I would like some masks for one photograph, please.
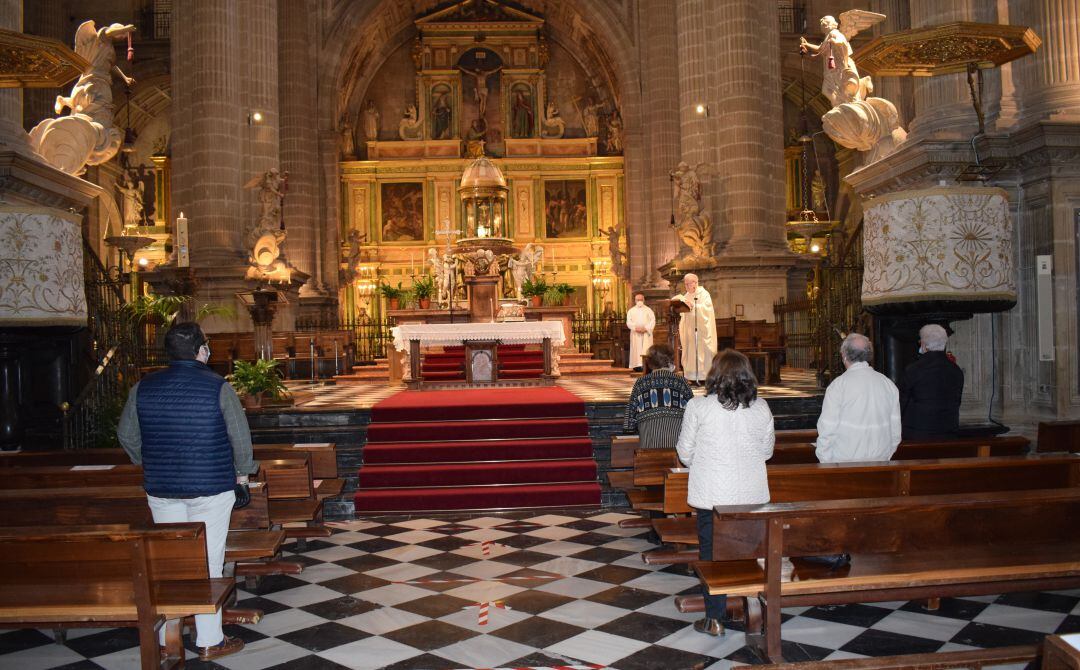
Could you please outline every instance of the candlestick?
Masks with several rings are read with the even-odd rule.
[[[553,245],[552,250],[551,259],[552,271],[557,273],[556,254],[556,250]]]

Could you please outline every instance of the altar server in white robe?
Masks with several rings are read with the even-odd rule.
[[[626,325],[630,332],[630,346],[627,366],[639,371],[642,367],[642,357],[653,343],[653,331],[655,327],[656,319],[654,311],[645,304],[644,295],[639,293],[634,296],[635,304],[627,312]]]
[[[698,277],[691,273],[684,276],[685,293],[675,296],[690,307],[690,311],[681,313],[679,328],[681,350],[681,360],[685,379],[699,383],[706,378],[717,350],[717,341],[714,309],[709,292],[698,284]]]

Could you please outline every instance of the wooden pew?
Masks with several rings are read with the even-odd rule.
[[[787,465],[768,465],[768,480],[772,502],[779,503],[819,500],[865,498],[1078,487],[1080,483],[1080,455],[1048,454],[1042,455],[855,463]],[[653,520],[653,526],[662,542],[681,548],[697,547],[698,542],[695,518],[688,516]],[[686,503],[688,475],[685,471],[669,472],[665,480],[662,511],[669,514],[688,514],[693,511]],[[643,560],[650,564],[690,563],[698,559],[696,548],[673,551],[657,550],[643,554]]]
[[[222,608],[236,587],[233,578],[209,578],[203,524],[170,524],[135,530],[125,525],[76,527],[60,529],[0,528],[0,626],[13,628],[46,627],[126,626],[138,628],[142,670],[184,667],[180,621],[188,615],[212,613]],[[166,627],[166,659],[160,657],[157,627]]]
[[[747,640],[773,662],[781,662],[781,608],[1067,589],[1080,585],[1080,488],[817,501],[714,508],[714,561],[694,563],[695,570],[711,594],[747,598]],[[852,555],[851,566],[835,570],[798,559],[802,556],[830,555],[844,552]],[[782,578],[783,557],[790,557],[794,570],[787,578]],[[764,570],[756,561],[764,558]]]
[[[1042,452],[1075,452],[1080,451],[1080,421],[1062,421],[1042,422],[1038,423],[1037,438],[1037,451]]]

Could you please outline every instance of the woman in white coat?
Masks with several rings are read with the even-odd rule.
[[[689,469],[687,502],[696,512],[701,560],[712,560],[713,507],[720,505],[761,504],[770,501],[765,463],[772,456],[775,438],[773,417],[765,400],[757,397],[757,383],[746,355],[726,348],[714,357],[705,383],[707,395],[690,400],[686,406],[677,447],[679,458]],[[716,636],[723,634],[726,615],[726,596],[710,596],[703,586],[707,616],[693,625],[696,631]]]

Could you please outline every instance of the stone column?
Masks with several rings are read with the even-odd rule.
[[[643,96],[642,120],[646,129],[644,158],[648,163],[646,174],[647,203],[639,227],[630,238],[631,264],[635,274],[632,281],[639,286],[651,286],[657,279],[656,268],[673,259],[678,251],[678,239],[670,225],[672,187],[668,174],[680,160],[680,60],[671,57],[677,51],[676,18],[671,0],[646,0],[641,7],[642,34],[650,35],[645,44],[645,58],[642,66]]]
[[[1013,73],[1020,72],[1015,84],[1021,99],[1022,111],[1021,120],[1024,124],[1038,120],[1080,116],[1080,59],[1078,55],[1080,27],[1080,0],[1013,0],[1010,4],[1011,22],[1031,27],[1043,42],[1037,53],[1014,63]]]
[[[978,132],[978,122],[965,72],[941,76],[916,78],[914,85],[915,115],[908,130],[914,135],[913,139],[932,137],[938,139],[969,139]],[[939,25],[957,21],[996,22],[998,13],[993,3],[978,2],[974,0],[957,0],[950,2],[935,0],[910,0],[911,26],[915,28]],[[1000,109],[1000,72],[995,69],[983,72],[984,85],[983,102],[987,128],[992,128]]]
[[[10,89],[0,89],[0,151],[15,151],[25,154],[32,153],[29,147],[27,136],[22,126],[23,93],[20,87]],[[0,0],[0,28],[21,32],[23,24],[22,0]]]
[[[913,97],[914,77],[874,77],[874,95],[888,100],[894,104],[899,114],[901,127],[906,128],[914,116],[914,101]],[[887,35],[911,28],[911,16],[909,0],[871,0],[871,10],[886,15],[886,20],[874,27],[874,36]]]
[[[278,5],[277,0],[237,0],[243,23],[240,33],[243,47],[240,63],[241,91],[241,104],[248,120],[247,132],[243,136],[243,172],[241,178],[243,183],[273,168],[282,169],[280,155],[279,130]],[[258,189],[247,189],[244,195],[245,207],[241,226],[244,231],[259,220],[261,209]],[[254,119],[256,114],[261,114],[261,120]],[[293,186],[291,173],[289,189]],[[306,78],[312,79],[310,70]]]
[[[252,56],[244,51],[242,36],[252,22],[249,17],[241,15],[236,0],[207,0],[196,3],[180,2],[173,4],[171,59],[173,92],[172,113],[173,188],[171,220],[182,210],[190,221],[191,262],[195,268],[237,266],[246,259],[243,241],[247,197],[242,193],[245,143],[248,110],[241,94],[241,64]]]
[[[313,277],[301,290],[302,299],[319,291],[315,281],[315,250],[319,220],[318,180],[319,174],[317,132],[317,120],[313,112],[316,107],[316,65],[314,29],[315,8],[313,0],[289,0],[279,3],[278,19],[280,123],[280,149],[282,169],[289,172],[289,190],[284,209],[288,237],[285,244],[287,256],[294,266]]]

